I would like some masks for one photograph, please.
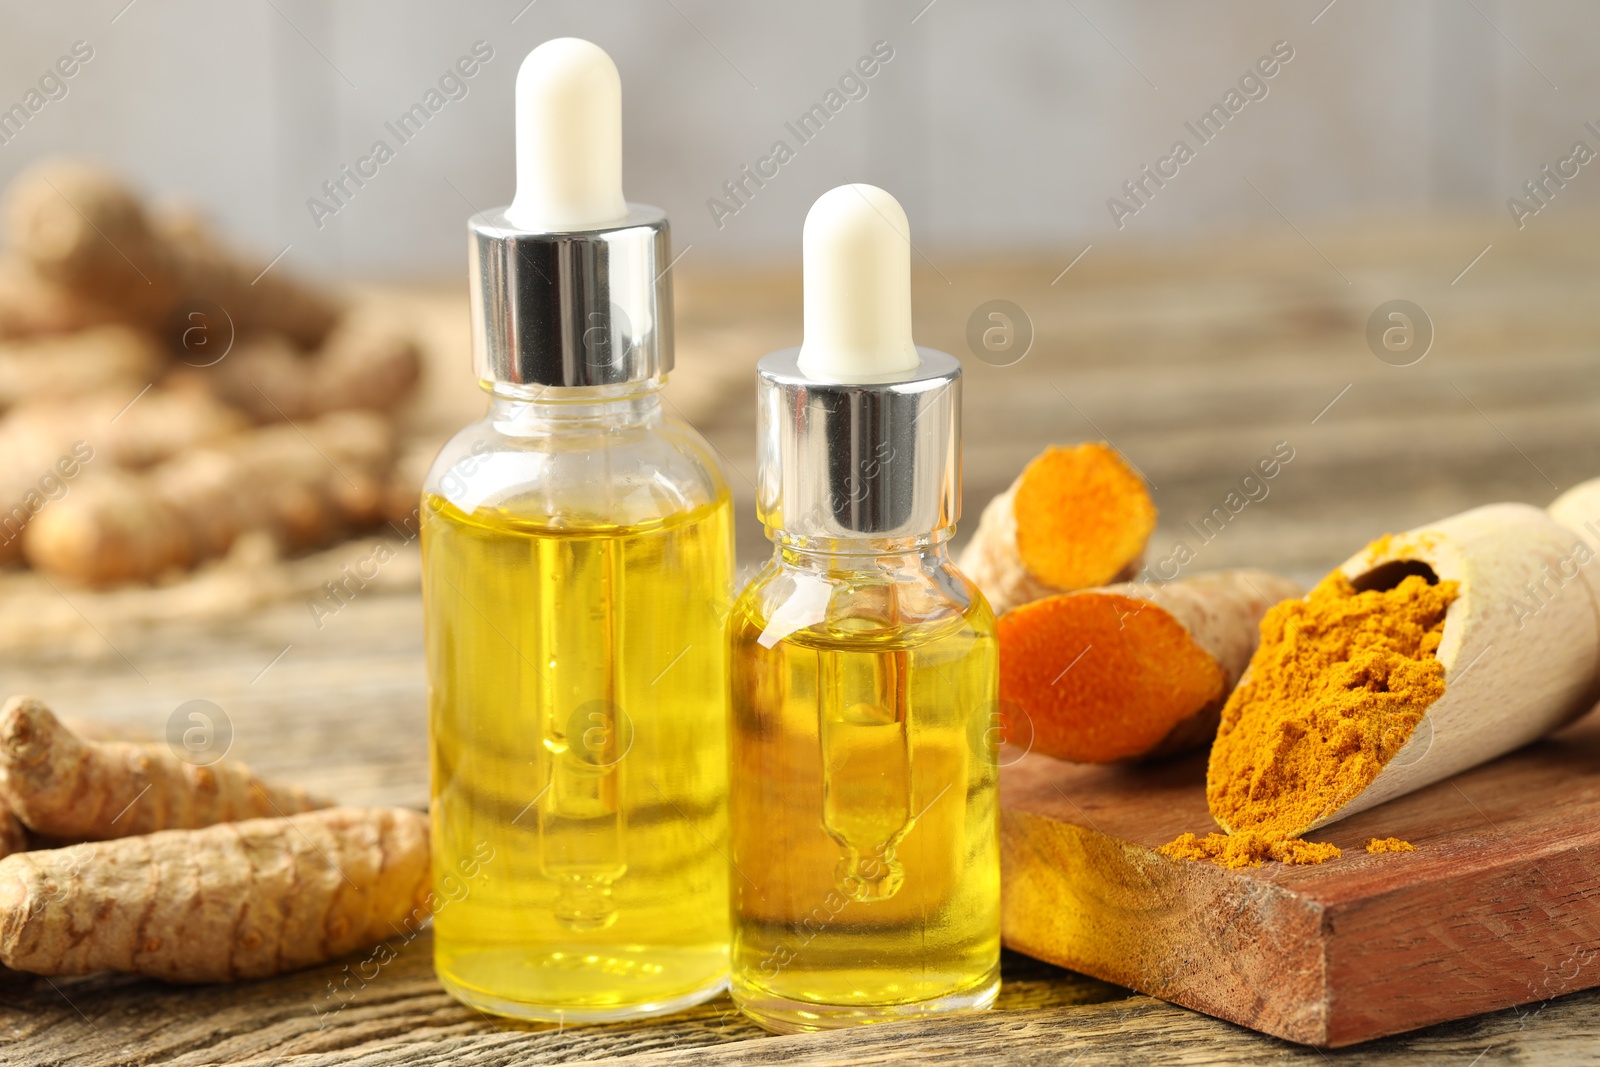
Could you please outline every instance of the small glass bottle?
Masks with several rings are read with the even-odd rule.
[[[805,234],[806,345],[763,358],[759,370],[759,508],[775,550],[771,561],[740,595],[730,616],[733,940],[731,991],[739,1007],[770,1030],[796,1032],[990,1006],[998,992],[1000,939],[996,736],[997,648],[993,615],[976,587],[953,567],[946,547],[959,513],[959,362],[943,353],[911,345],[906,216],[890,195],[870,186],[845,186],[822,197],[807,218]]]
[[[534,50],[518,77],[519,189],[513,208],[477,214],[470,223],[475,359],[490,411],[446,443],[428,476],[421,515],[430,718],[436,970],[452,995],[487,1012],[568,1023],[636,1018],[675,1010],[714,996],[726,983],[728,933],[726,860],[726,654],[722,625],[731,583],[731,497],[708,446],[692,428],[664,413],[660,391],[672,362],[669,226],[659,210],[621,201],[619,154],[593,169],[615,184],[615,208],[573,206],[558,193],[526,201],[530,167],[580,167],[591,143],[548,145],[529,162],[522,156],[529,133],[526,112],[552,93],[584,138],[604,123],[620,130],[615,69],[595,45],[563,39]],[[586,223],[583,212],[619,215]]]

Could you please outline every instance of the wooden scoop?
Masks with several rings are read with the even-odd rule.
[[[1358,796],[1304,828],[1308,831],[1443,779],[1522,746],[1566,724],[1592,707],[1600,672],[1600,567],[1593,548],[1568,527],[1581,507],[1592,507],[1600,531],[1600,479],[1582,498],[1559,510],[1566,523],[1536,507],[1509,503],[1484,506],[1370,545],[1339,568],[1358,590],[1389,589],[1411,574],[1459,582],[1459,594],[1448,610],[1437,658],[1445,667],[1445,691],[1420,720],[1409,740]]]
[[[1590,552],[1588,559],[1577,559],[1582,555],[1575,543],[1571,556],[1578,565],[1581,578],[1589,587],[1597,615],[1597,626],[1600,626],[1600,477],[1578,485],[1559,497],[1548,507],[1549,514],[1575,535]],[[1595,683],[1587,697],[1588,705],[1592,707],[1600,698],[1600,649],[1597,649],[1597,663],[1595,673]]]

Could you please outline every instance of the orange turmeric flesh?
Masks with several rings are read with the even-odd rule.
[[[1104,443],[1087,443],[1072,447],[1052,447],[1031,461],[1022,473],[1012,502],[1017,552],[1026,570],[1039,581],[1061,590],[1082,589],[1112,583],[1135,569],[1158,517],[1143,478],[1113,449]]]
[[[1262,638],[1246,679],[1228,700],[1208,768],[1207,796],[1211,814],[1229,831],[1251,830],[1281,838],[1295,837],[1360,794],[1407,741],[1426,711],[1444,692],[1444,666],[1436,659],[1448,607],[1458,595],[1457,582],[1429,583],[1422,575],[1408,575],[1392,588],[1357,592],[1343,573],[1335,572],[1320,583],[1304,601],[1288,601],[1262,619]]]
[[[1169,613],[1154,604],[1119,594],[1090,592],[1051,597],[1016,608],[999,618],[1001,718],[1009,739],[1033,737],[1032,750],[1058,758],[1083,762],[1106,762],[1146,755],[1179,723],[1208,708],[1214,711],[1224,696],[1227,681],[1221,667]]]

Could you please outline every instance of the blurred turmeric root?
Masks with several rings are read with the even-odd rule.
[[[28,401],[78,396],[103,390],[124,394],[123,403],[165,371],[169,357],[152,333],[126,326],[104,325],[67,334],[0,341],[0,410]]]
[[[72,488],[69,494],[32,517],[23,536],[23,554],[33,567],[89,586],[151,580],[170,570],[189,567],[226,553],[240,536],[251,531],[267,532],[286,553],[331,544],[380,521],[394,456],[393,430],[386,419],[366,412],[345,411],[303,424],[282,424],[249,431],[212,446],[185,452],[143,473],[101,469]]]
[[[336,302],[291,278],[283,269],[263,272],[264,263],[223,250],[194,218],[153,217],[135,195],[109,172],[82,163],[55,161],[32,167],[13,182],[5,206],[6,224],[13,252],[45,283],[63,290],[62,313],[73,304],[82,305],[75,313],[90,322],[113,318],[171,334],[183,326],[176,320],[186,305],[207,300],[225,311],[237,332],[276,331],[309,348],[321,344],[340,312]]]
[[[106,467],[142,467],[171,457],[182,451],[229,437],[247,424],[240,414],[203,394],[182,394],[153,388],[138,394],[136,403],[130,404],[126,393],[34,401],[19,406],[0,419],[0,454],[6,461],[0,468],[0,566],[21,559],[24,530],[39,512],[58,503],[76,488],[85,472]]]
[[[239,339],[227,356],[210,366],[177,368],[165,381],[176,388],[198,387],[261,423],[310,418],[340,410],[392,411],[411,395],[421,375],[422,355],[412,335],[370,314],[353,313],[342,318],[318,350],[304,353],[285,335],[265,333]]]

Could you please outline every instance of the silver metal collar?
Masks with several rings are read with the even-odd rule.
[[[665,213],[654,207],[630,204],[630,216],[613,226],[589,230],[544,233],[519,229],[506,220],[503,207],[471,217],[469,258],[475,364],[480,381],[517,386],[569,387],[613,385],[648,379],[669,371],[673,364],[673,327],[669,229]]]
[[[920,536],[954,525],[960,513],[960,364],[952,355],[919,347],[920,366],[912,371],[865,383],[824,382],[806,378],[797,368],[798,347],[769,354],[758,365],[758,514],[770,532],[780,531],[789,536],[824,538],[895,538]]]

